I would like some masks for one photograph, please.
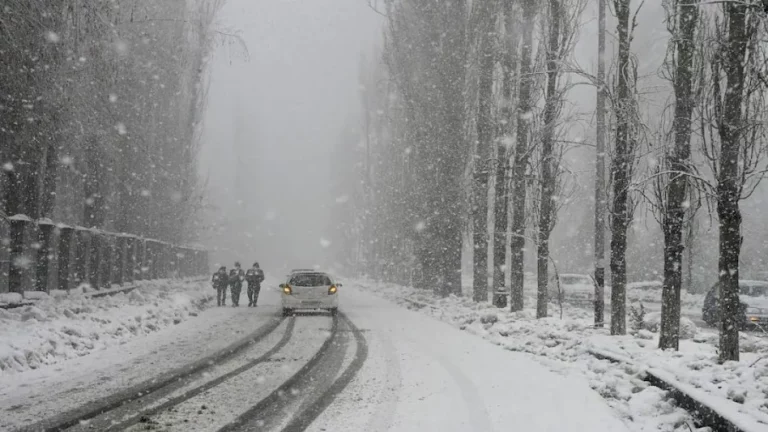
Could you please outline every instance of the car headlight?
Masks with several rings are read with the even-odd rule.
[[[283,285],[282,289],[284,293],[289,295],[292,294],[292,290],[290,286],[286,284],[287,285]]]
[[[331,285],[328,291],[329,296],[330,295],[335,294],[337,291],[337,287],[335,285]]]

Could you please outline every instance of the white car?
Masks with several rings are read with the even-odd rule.
[[[559,274],[559,288],[557,281],[550,284],[550,298],[557,299],[559,294],[558,287],[561,291],[563,300],[576,301],[594,301],[595,282],[590,275],[580,274]]]
[[[287,278],[285,283],[281,284],[283,317],[290,315],[297,310],[326,310],[335,316],[338,309],[338,288],[342,286],[327,273],[312,270],[294,270]]]

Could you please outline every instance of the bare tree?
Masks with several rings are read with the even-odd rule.
[[[720,360],[739,360],[739,332],[742,313],[739,297],[739,261],[742,242],[740,200],[750,196],[764,176],[767,168],[763,157],[766,147],[766,82],[762,70],[766,61],[765,45],[759,38],[764,31],[757,2],[723,2],[707,22],[710,37],[702,39],[713,41],[713,46],[702,45],[705,53],[705,64],[711,65],[708,77],[709,87],[699,105],[702,112],[703,149],[716,180],[715,197],[719,222],[719,260]]]
[[[605,102],[606,98],[605,65],[606,0],[598,0],[598,62],[596,96],[596,164],[595,187],[595,228],[594,239],[595,271],[594,275],[595,285],[594,320],[596,327],[604,327],[604,293],[605,271],[605,225],[606,203],[605,176],[605,139],[606,135],[605,126]]]
[[[529,142],[533,115],[532,95],[534,82],[533,70],[534,58],[533,33],[535,25],[537,10],[537,2],[533,0],[522,0],[522,42],[520,62],[520,84],[519,103],[517,109],[517,131],[515,153],[511,171],[512,178],[511,201],[513,215],[512,220],[511,232],[512,238],[510,243],[512,256],[510,272],[511,278],[511,299],[510,306],[512,311],[521,311],[524,306],[524,261],[526,208],[526,174],[531,150]]]
[[[477,147],[474,163],[473,222],[473,267],[474,271],[473,286],[473,300],[477,302],[488,300],[488,244],[489,240],[488,221],[488,201],[491,149],[494,133],[494,127],[492,115],[493,93],[493,80],[495,61],[495,28],[497,1],[486,1],[480,3],[476,13],[478,17],[477,30],[479,42],[479,58],[478,107],[476,124],[477,136]]]
[[[657,179],[664,183],[658,186],[664,236],[664,278],[661,311],[661,326],[659,344],[660,349],[679,348],[680,300],[683,270],[683,232],[687,209],[690,205],[687,188],[689,182],[691,147],[691,119],[694,106],[693,92],[695,73],[695,44],[694,40],[698,18],[698,5],[696,0],[671,0],[666,6],[668,28],[670,32],[669,53],[666,65],[672,78],[675,97],[675,104],[673,125],[674,133],[674,147],[665,153],[659,168],[669,171]]]
[[[494,292],[502,291],[505,284],[505,274],[503,270],[506,260],[506,254],[508,246],[509,204],[508,194],[509,188],[510,156],[508,149],[512,143],[517,123],[515,114],[517,102],[518,81],[515,77],[519,65],[518,56],[520,41],[519,20],[517,14],[517,0],[503,0],[503,8],[504,38],[501,63],[502,75],[501,89],[502,97],[500,115],[502,119],[500,126],[500,133],[501,137],[496,148],[495,181],[494,201],[493,284]]]
[[[548,27],[546,56],[546,82],[540,155],[540,195],[538,215],[537,264],[538,279],[537,302],[537,317],[542,318],[547,316],[550,249],[550,235],[556,221],[558,178],[561,171],[559,167],[563,152],[561,143],[557,141],[556,132],[560,118],[566,90],[560,83],[565,57],[572,53],[575,32],[578,27],[577,23],[583,9],[583,2],[575,1],[549,0],[547,23]]]
[[[630,0],[614,0],[614,7],[617,19],[618,46],[617,81],[613,103],[616,120],[616,130],[614,152],[611,164],[611,178],[613,189],[611,216],[611,255],[610,262],[612,287],[611,294],[611,335],[626,335],[626,265],[627,231],[632,215],[632,209],[629,203],[629,192],[635,158],[636,139],[634,125],[636,116],[633,90],[636,74],[631,59],[631,43],[634,24],[630,28]]]

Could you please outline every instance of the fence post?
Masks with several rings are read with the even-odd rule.
[[[137,246],[137,238],[131,235],[126,235],[126,249],[125,276],[125,281],[131,283],[135,280],[136,262]]]
[[[137,245],[137,271],[138,269],[137,278],[139,280],[145,280],[149,278],[149,268],[147,247],[147,239],[139,238]]]
[[[76,263],[75,270],[75,280],[78,286],[80,285],[89,283],[89,278],[91,271],[92,264],[91,259],[91,232],[85,228],[79,227],[75,227],[76,241],[76,250],[75,259]]]
[[[94,228],[90,229],[91,237],[90,249],[91,259],[91,264],[88,275],[88,281],[92,288],[99,290],[101,287],[101,277],[102,273],[101,270],[103,263],[103,254],[102,250],[103,246],[103,242],[98,230]]]
[[[100,234],[102,245],[102,255],[103,259],[101,269],[101,285],[106,288],[111,288],[114,274],[113,269],[115,257],[114,258],[115,252],[114,235],[102,231]]]
[[[69,291],[73,280],[73,271],[74,267],[73,253],[76,248],[73,245],[74,229],[64,225],[58,225],[59,234],[58,243],[58,289]]]
[[[36,276],[36,281],[35,288],[37,291],[50,292],[50,282],[56,278],[51,276],[57,269],[57,261],[56,257],[57,253],[56,242],[56,228],[52,221],[46,219],[42,219],[37,222],[38,232],[38,241],[39,246],[37,255]]]
[[[114,263],[114,282],[120,286],[124,285],[126,278],[126,268],[128,249],[127,245],[128,243],[128,237],[122,233],[115,236],[116,246],[116,251]]]
[[[146,240],[145,245],[145,262],[146,274],[145,278],[149,280],[155,279],[156,269],[157,271],[156,258],[156,249],[154,240]]]
[[[35,224],[31,219],[24,215],[17,215],[8,218],[11,224],[10,231],[10,260],[9,283],[9,291],[20,293],[23,295],[24,291],[30,291],[35,287],[34,279],[36,255],[37,251],[32,246],[35,228]]]
[[[0,293],[8,292],[9,288],[10,258],[10,222],[4,219],[0,218]]]

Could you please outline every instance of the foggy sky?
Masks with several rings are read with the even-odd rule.
[[[360,55],[368,51],[380,38],[381,20],[363,0],[229,0],[217,20],[216,29],[221,32],[238,34],[247,45],[248,59],[233,38],[221,35],[211,61],[209,102],[204,122],[203,141],[200,157],[203,176],[208,176],[210,197],[218,208],[217,220],[227,227],[207,241],[208,245],[225,249],[214,254],[212,261],[230,265],[238,258],[246,265],[257,259],[266,267],[301,267],[327,263],[322,243],[329,223],[328,207],[334,204],[334,197],[329,196],[330,154],[346,120],[358,107],[358,64]],[[240,191],[236,189],[236,172],[240,174]]]

